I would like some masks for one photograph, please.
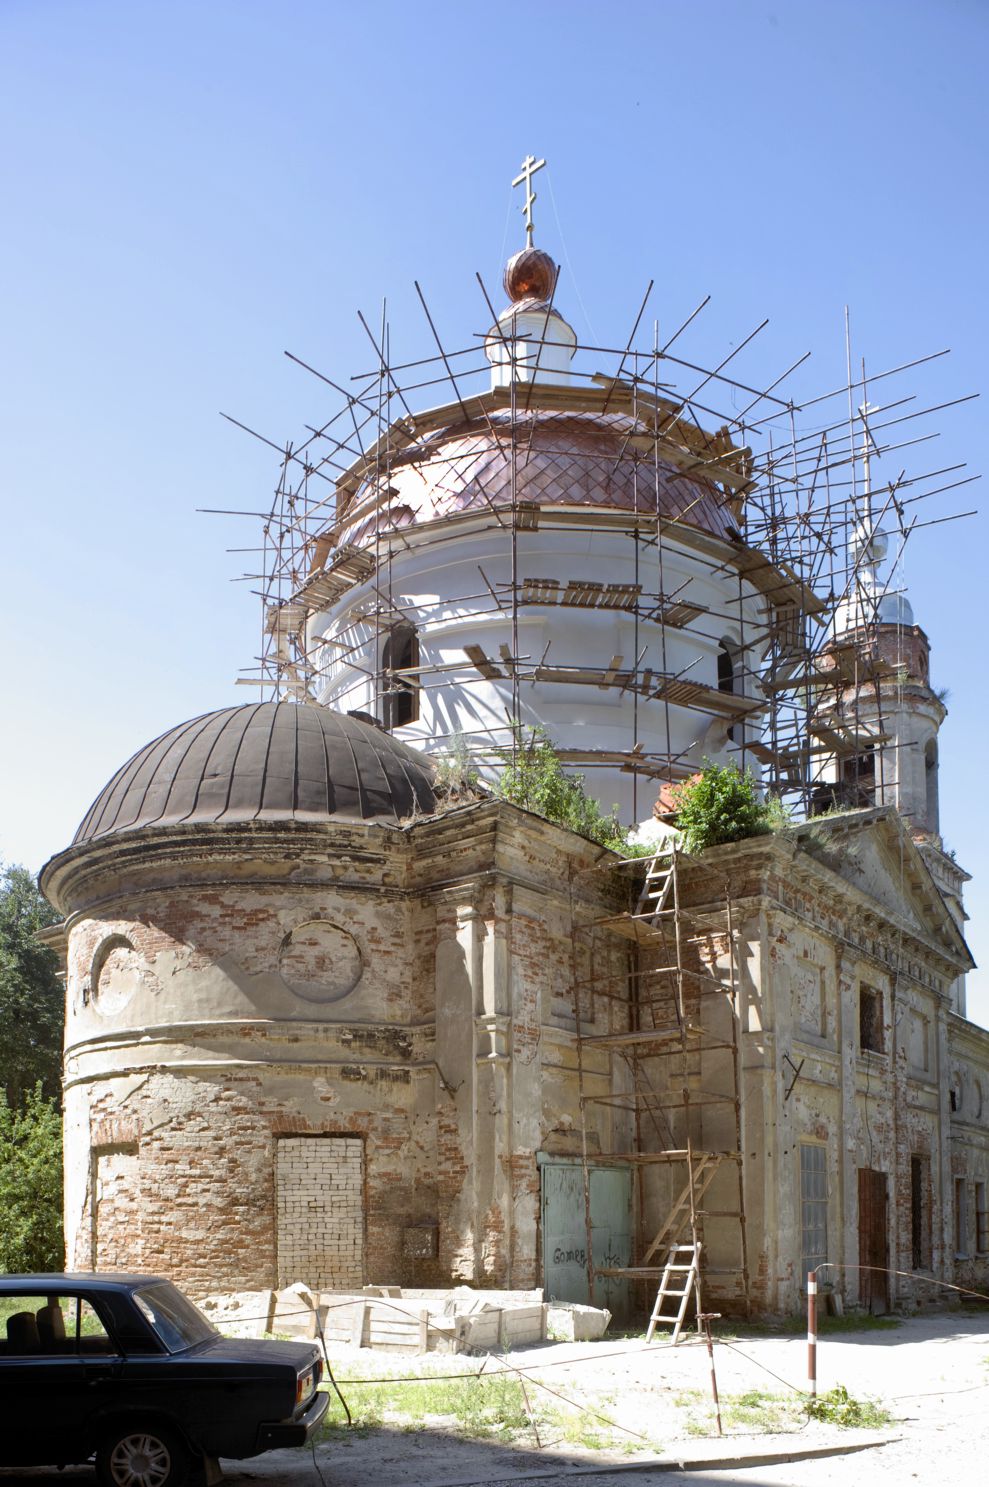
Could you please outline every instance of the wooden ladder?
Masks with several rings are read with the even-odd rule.
[[[698,1314],[700,1310],[699,1280],[700,1244],[671,1244],[646,1334],[646,1342],[650,1343],[658,1325],[670,1325],[673,1329],[669,1344],[674,1345],[678,1343],[690,1296],[694,1292]],[[676,1314],[664,1313],[663,1305],[668,1300],[676,1304]],[[682,1281],[682,1287],[672,1285],[673,1281]]]
[[[676,853],[675,843],[671,842],[662,844],[649,862],[635,917],[647,917],[655,920],[664,914],[671,887],[675,869]]]
[[[692,1181],[689,1173],[687,1183],[679,1194],[666,1220],[651,1242],[642,1259],[642,1265],[648,1265],[656,1253],[676,1240],[678,1231],[683,1232],[690,1224],[691,1187],[695,1204],[700,1202],[719,1170],[721,1163],[720,1154],[706,1152],[694,1158]]]

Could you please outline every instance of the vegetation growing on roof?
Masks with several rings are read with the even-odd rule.
[[[756,782],[750,770],[740,771],[736,764],[720,765],[706,761],[700,774],[678,786],[672,792],[677,826],[681,833],[684,850],[692,856],[708,848],[785,829],[789,820],[788,812],[777,797],[759,798]]]
[[[468,744],[461,732],[457,731],[453,734],[448,751],[434,759],[434,788],[437,796],[448,805],[462,804],[477,799],[485,792],[480,782],[479,772],[471,754]]]
[[[502,799],[543,816],[551,821],[624,855],[629,855],[626,830],[622,826],[613,807],[611,814],[604,814],[599,803],[586,792],[582,775],[566,773],[545,729],[539,725],[527,730],[517,719],[512,723],[513,745],[498,752],[502,769],[495,790]]]

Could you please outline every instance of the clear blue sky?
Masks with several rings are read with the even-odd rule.
[[[509,181],[530,149],[551,162],[540,187],[538,240],[563,261],[559,300],[583,340],[624,341],[648,279],[658,282],[650,310],[671,330],[707,292],[713,296],[687,352],[699,361],[719,357],[768,314],[771,325],[739,360],[739,375],[765,384],[805,349],[814,352],[798,392],[843,381],[842,306],[850,304],[855,348],[875,370],[948,345],[953,356],[919,372],[908,388],[931,403],[985,387],[987,240],[985,65],[989,56],[989,7],[984,0],[567,3],[281,3],[1,0],[0,81],[5,214],[0,263],[5,294],[0,452],[4,502],[5,727],[0,732],[0,856],[35,868],[67,843],[93,794],[135,748],[179,720],[247,696],[232,680],[257,651],[258,612],[226,547],[254,542],[255,526],[196,515],[197,506],[263,507],[276,475],[269,453],[216,416],[221,408],[281,441],[330,410],[319,384],[281,356],[286,347],[341,381],[370,364],[356,309],[376,320],[387,295],[394,355],[430,350],[411,280],[420,279],[445,340],[462,345],[487,325],[473,273],[496,285],[504,253],[521,239]],[[952,691],[942,739],[942,823],[946,841],[975,875],[969,898],[973,950],[989,964],[985,722],[985,517],[913,536],[904,567],[917,617],[932,637],[934,683]],[[984,402],[942,414],[934,464],[989,469]],[[979,484],[944,499],[936,516],[984,502]],[[973,985],[971,1011],[989,1021],[989,992]]]

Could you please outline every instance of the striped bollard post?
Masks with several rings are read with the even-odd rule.
[[[816,1398],[817,1392],[817,1277],[815,1271],[809,1271],[807,1278],[807,1330],[808,1352],[808,1389],[811,1398]]]

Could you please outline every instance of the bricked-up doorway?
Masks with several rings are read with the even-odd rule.
[[[358,1290],[364,1285],[364,1147],[361,1138],[332,1136],[278,1137],[275,1164],[277,1282],[280,1287],[300,1280],[315,1289]]]
[[[859,1285],[860,1303],[874,1314],[885,1314],[889,1308],[889,1287],[888,1204],[887,1173],[861,1167],[858,1172],[859,1222],[859,1263],[861,1267]]]
[[[94,1147],[91,1154],[91,1226],[90,1245],[92,1270],[119,1271],[141,1269],[140,1241],[141,1223],[138,1150],[136,1143],[121,1143],[113,1146]]]

